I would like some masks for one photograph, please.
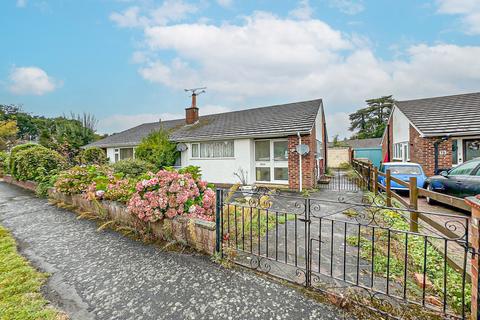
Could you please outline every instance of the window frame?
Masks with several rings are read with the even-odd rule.
[[[270,139],[258,139],[254,140],[254,154],[253,158],[255,171],[255,181],[259,183],[282,184],[288,184],[290,178],[288,170],[288,164],[290,156],[288,146],[288,138],[274,138]],[[266,141],[269,142],[269,160],[256,160],[256,142]],[[275,160],[275,152],[274,147],[276,142],[286,142],[286,159],[282,160]],[[270,179],[269,181],[257,179],[257,168],[268,168],[270,172]],[[287,180],[275,180],[275,168],[280,169],[287,169]]]
[[[114,148],[114,163],[115,163],[122,160],[128,159],[135,159],[135,147],[121,147],[117,148]],[[132,149],[132,158],[125,158],[123,159],[121,156],[121,150],[124,149]]]
[[[405,159],[406,162],[410,161],[410,146],[409,142],[403,141],[405,142],[398,142],[393,144],[393,160],[398,160],[402,161]],[[406,153],[405,158],[404,155],[405,151]]]
[[[190,155],[191,159],[200,160],[208,160],[229,159],[235,159],[235,140],[230,139],[228,140],[220,140],[206,141],[194,142],[190,143],[191,149]],[[231,142],[232,144],[232,151],[233,155],[232,156],[210,157],[202,157],[201,154],[201,145],[204,144],[224,143],[226,142]],[[194,156],[194,145],[196,145],[197,152],[197,156]]]

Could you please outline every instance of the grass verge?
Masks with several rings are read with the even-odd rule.
[[[40,289],[47,277],[47,274],[39,272],[33,268],[27,260],[18,253],[15,240],[8,231],[4,227],[0,226],[0,319],[5,320],[24,320],[37,319],[48,320],[53,319],[58,320],[68,318],[50,306],[48,302],[41,294]]]

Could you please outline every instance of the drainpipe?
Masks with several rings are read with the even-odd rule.
[[[302,183],[303,185],[302,176],[302,156],[299,152],[299,191],[302,192]],[[298,145],[301,145],[301,137],[300,132],[297,132],[297,134],[299,141]]]

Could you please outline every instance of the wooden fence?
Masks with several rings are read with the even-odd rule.
[[[369,162],[352,159],[352,165],[355,170],[360,176],[369,190],[376,194],[382,191],[386,197],[386,206],[391,207],[393,198],[406,208],[411,209],[410,226],[411,231],[418,232],[418,220],[419,218],[438,229],[442,226],[435,226],[435,221],[429,221],[428,217],[418,212],[418,198],[421,197],[429,197],[433,200],[466,211],[471,211],[471,207],[461,198],[451,196],[417,187],[417,177],[411,177],[409,183],[392,176],[389,169],[385,173],[381,172]],[[392,181],[408,189],[409,193],[408,201],[392,190],[391,185]],[[385,177],[385,186],[378,182],[380,176]],[[444,227],[441,232],[448,232]]]

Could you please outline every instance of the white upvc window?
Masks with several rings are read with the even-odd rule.
[[[406,162],[406,161],[410,161],[410,154],[409,149],[410,147],[408,142],[401,142],[399,143],[395,143],[393,146],[393,159],[396,160],[400,160]]]
[[[288,175],[288,139],[270,139],[268,140],[255,140],[255,177],[257,182],[278,183],[283,184],[288,183],[289,176]]]
[[[119,162],[117,161],[128,159],[135,158],[135,149],[132,147],[128,148],[118,148],[114,149],[114,162]]]
[[[191,157],[194,158],[206,159],[213,158],[234,158],[234,140],[226,140],[222,141],[200,142],[191,144]]]

